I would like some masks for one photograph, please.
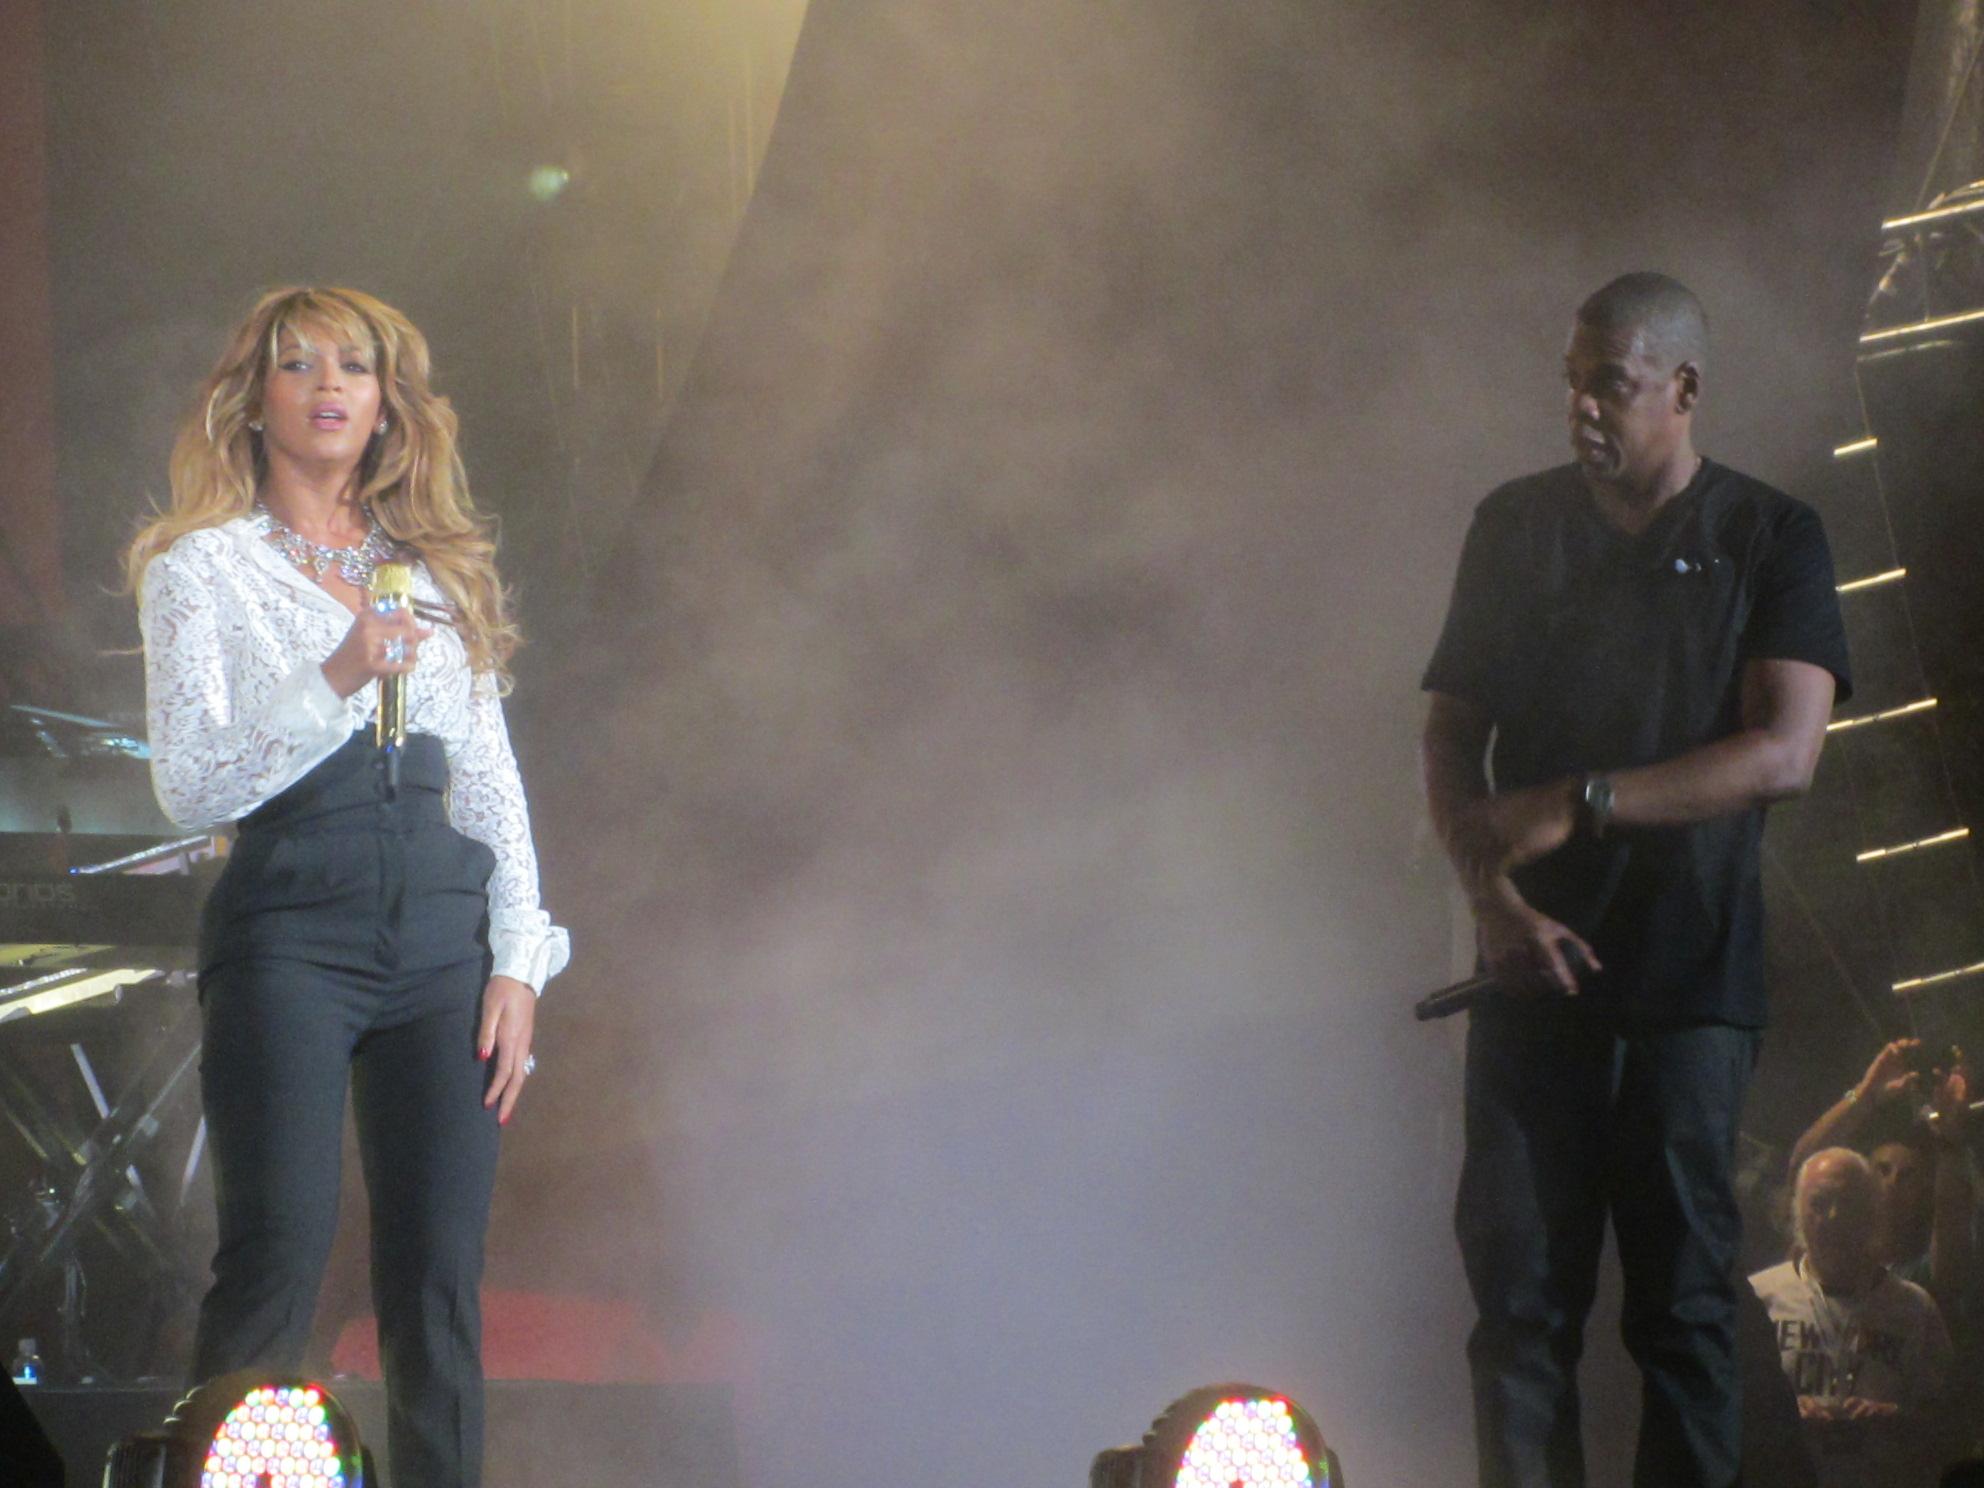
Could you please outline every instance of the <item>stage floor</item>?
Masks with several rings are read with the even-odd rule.
[[[580,1384],[550,1381],[494,1380],[488,1384],[484,1488],[564,1488],[579,1481],[612,1482],[631,1488],[738,1488],[739,1479],[730,1387],[722,1384]],[[62,1456],[71,1488],[96,1488],[108,1450],[126,1434],[159,1425],[180,1397],[175,1389],[33,1388],[23,1394]],[[378,1381],[331,1381],[332,1392],[351,1411],[386,1483],[393,1483],[386,1452],[384,1391]]]

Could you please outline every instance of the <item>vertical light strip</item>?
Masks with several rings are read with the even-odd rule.
[[[1984,321],[1984,309],[1977,309],[1865,333],[1858,338],[1861,345],[1873,345],[1906,339],[1910,337]]]
[[[1897,995],[1906,995],[1924,988],[1975,975],[1984,974],[1984,961],[1925,976],[1913,978],[1892,984],[1891,991]]]
[[[1886,220],[1881,223],[1884,232],[1891,232],[1965,216],[1984,213],[1984,201],[1970,201],[1950,206],[1931,209]]]
[[[1837,592],[1841,594],[1853,593],[1899,581],[1907,575],[1906,567],[1897,567],[1870,576],[1837,585]]]
[[[1970,836],[1970,829],[1965,826],[1913,841],[1865,851],[1856,854],[1855,862],[1864,863],[1916,852],[1920,850],[1963,840]]]
[[[1932,697],[1922,699],[1877,713],[1836,720],[1827,725],[1827,733],[1841,731],[1896,719],[1935,708],[1939,701]]]

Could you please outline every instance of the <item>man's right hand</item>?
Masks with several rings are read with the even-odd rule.
[[[1565,947],[1575,948],[1591,971],[1600,970],[1600,963],[1588,943],[1568,927],[1531,907],[1511,882],[1504,876],[1475,898],[1473,905],[1480,951],[1490,970],[1514,989],[1552,990],[1575,996],[1580,984]]]

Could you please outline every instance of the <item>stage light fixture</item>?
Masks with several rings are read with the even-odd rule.
[[[1310,1415],[1286,1396],[1249,1384],[1222,1384],[1195,1389],[1171,1404],[1156,1420],[1140,1445],[1107,1449],[1095,1458],[1090,1472],[1090,1488],[1345,1488],[1341,1466]]]
[[[304,1378],[242,1371],[207,1382],[183,1400],[161,1428],[127,1438],[110,1452],[102,1488],[365,1488],[376,1481],[369,1456],[348,1413],[324,1387]]]

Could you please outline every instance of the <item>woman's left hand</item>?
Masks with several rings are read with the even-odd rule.
[[[522,1092],[533,1041],[536,996],[526,983],[500,974],[488,980],[482,1002],[482,1019],[478,1045],[479,1056],[485,1061],[494,1061],[484,1101],[485,1108],[497,1105],[499,1124],[506,1124]]]

